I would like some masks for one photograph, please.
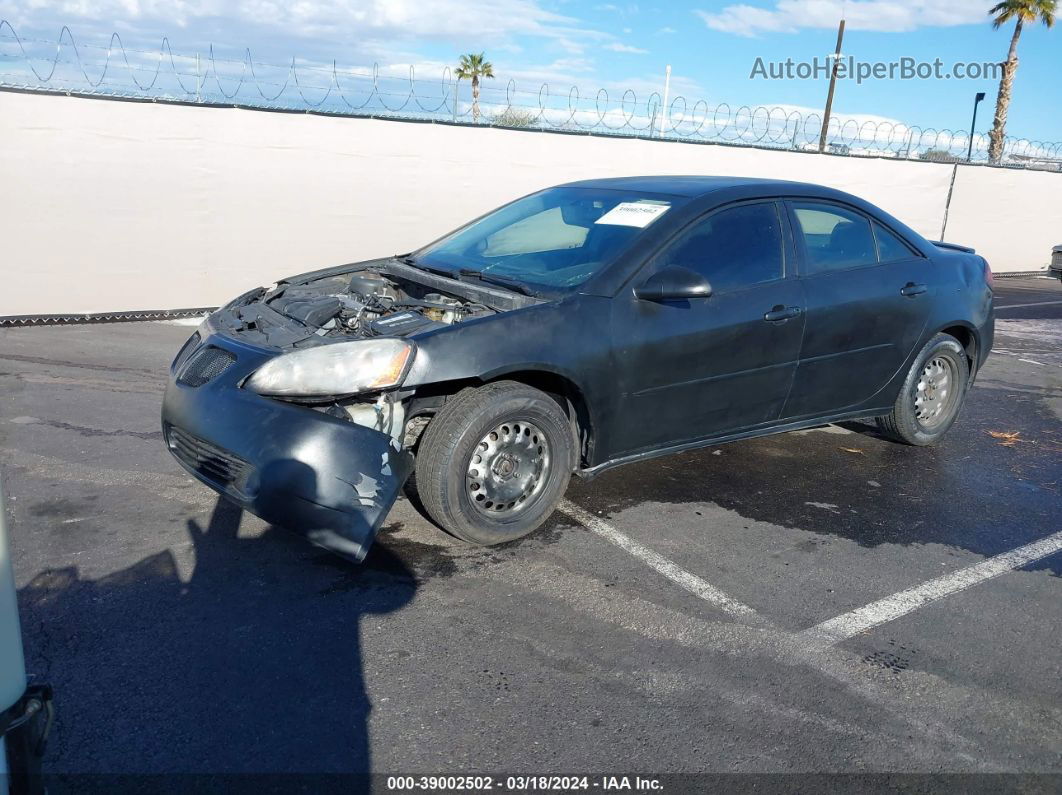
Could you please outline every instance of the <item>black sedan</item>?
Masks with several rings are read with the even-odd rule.
[[[876,417],[887,436],[912,445],[932,444],[950,428],[993,341],[993,282],[987,262],[970,249],[926,240],[889,214],[853,196],[812,184],[715,177],[639,177],[571,183],[523,197],[410,254],[313,272],[253,290],[212,314],[179,352],[172,366],[162,414],[166,443],[179,462],[200,480],[252,512],[357,561],[364,557],[379,525],[413,470],[421,503],[438,525],[469,543],[496,544],[528,534],[552,514],[573,473],[587,478],[616,465],[706,445],[793,430],[848,418]]]

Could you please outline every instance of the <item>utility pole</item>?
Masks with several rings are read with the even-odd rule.
[[[662,112],[660,118],[661,119],[658,133],[658,137],[662,137],[668,118],[668,106],[671,71],[671,65],[667,64],[665,72],[665,84],[664,88]]]
[[[828,127],[831,114],[835,91],[836,81],[839,69],[845,25],[845,20],[842,15],[839,25],[834,60],[822,125],[819,144],[819,153],[825,152]]]
[[[973,137],[975,132],[977,113],[979,103],[985,99],[986,94],[983,92],[978,92],[975,96],[975,100],[969,140],[968,152],[966,161],[970,163],[972,156]]]

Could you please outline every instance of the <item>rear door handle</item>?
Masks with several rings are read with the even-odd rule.
[[[801,314],[802,309],[798,306],[789,306],[777,305],[764,315],[764,320],[768,322],[781,322],[796,317]]]
[[[927,285],[923,284],[916,284],[912,282],[908,282],[900,291],[901,295],[912,297],[927,292]]]

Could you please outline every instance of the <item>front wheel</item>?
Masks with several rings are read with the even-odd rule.
[[[427,513],[440,526],[458,538],[477,545],[494,545],[525,536],[542,524],[554,510],[569,482],[573,458],[573,437],[568,418],[556,401],[541,391],[512,381],[492,383],[480,388],[465,390],[444,406],[424,431],[416,456],[416,488]]]
[[[879,428],[891,439],[908,444],[922,446],[933,444],[943,436],[955,421],[962,406],[969,383],[969,367],[964,349],[954,337],[942,333],[937,335],[922,349],[912,365],[891,413],[878,419]]]

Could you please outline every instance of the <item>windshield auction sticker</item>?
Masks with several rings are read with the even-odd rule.
[[[670,205],[664,203],[643,201],[645,202],[622,202],[596,220],[596,224],[618,225],[644,228],[663,214],[669,209]]]

